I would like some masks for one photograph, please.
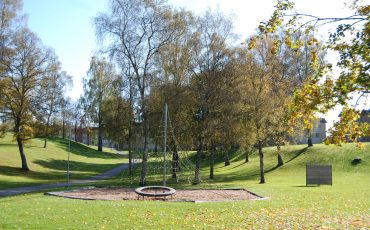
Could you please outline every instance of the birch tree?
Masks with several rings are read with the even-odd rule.
[[[109,97],[112,85],[117,76],[113,65],[101,58],[93,57],[90,63],[90,67],[88,71],[88,77],[84,79],[84,97],[88,106],[88,110],[93,121],[97,124],[98,128],[98,151],[103,151],[103,136],[104,128],[105,124],[103,119],[104,117],[103,110],[104,101]]]
[[[207,138],[212,131],[208,128],[210,115],[214,116],[217,109],[216,104],[217,100],[214,100],[224,92],[220,88],[224,82],[220,85],[215,83],[221,83],[221,72],[228,62],[229,56],[229,44],[233,41],[234,35],[232,29],[232,21],[220,12],[212,12],[208,10],[202,16],[198,18],[197,23],[199,27],[196,33],[197,38],[193,45],[195,55],[192,66],[193,67],[192,86],[196,102],[196,105],[194,117],[196,133],[197,149],[196,164],[195,169],[194,184],[198,184],[201,182],[200,171],[201,156],[204,148],[205,141],[211,138]]]
[[[133,81],[138,91],[139,98],[139,104],[144,136],[142,165],[140,185],[145,185],[146,181],[148,154],[149,129],[147,100],[147,96],[150,85],[150,80],[152,76],[154,68],[154,58],[159,49],[170,41],[174,37],[175,25],[173,19],[174,12],[163,1],[157,0],[110,0],[109,13],[101,13],[96,16],[94,20],[97,35],[103,42],[105,38],[108,43],[107,49],[114,55],[118,54],[124,57],[132,70],[133,76]]]
[[[67,86],[71,83],[71,76],[67,75],[66,72],[60,70],[60,64],[55,58],[50,65],[48,72],[44,74],[46,75],[40,82],[38,89],[38,96],[35,107],[38,111],[38,116],[43,122],[44,128],[43,132],[44,140],[44,148],[48,147],[47,146],[47,142],[50,131],[50,123],[52,119],[57,113],[61,112],[62,107],[64,102],[62,101],[64,100],[63,96]]]

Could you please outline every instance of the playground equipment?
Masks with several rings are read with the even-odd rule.
[[[176,190],[172,188],[164,186],[146,186],[144,187],[140,187],[136,189],[135,190],[135,191],[138,195],[138,199],[139,199],[141,195],[143,200],[144,200],[146,196],[151,197],[163,197],[165,201],[167,196],[171,196],[171,200],[172,199],[172,195],[176,193]]]

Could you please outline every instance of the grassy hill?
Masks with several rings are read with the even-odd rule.
[[[330,145],[318,144],[310,148],[306,148],[306,145],[292,145],[281,147],[285,164],[281,167],[277,167],[277,162],[276,147],[270,147],[264,148],[264,157],[266,177],[267,184],[279,181],[284,181],[293,185],[300,186],[305,185],[306,168],[306,164],[329,164],[333,166],[333,176],[334,184],[340,183],[341,177],[354,174],[365,175],[370,171],[370,143],[367,143],[365,149],[359,149],[353,144],[346,144],[341,147]],[[249,162],[245,163],[245,156],[243,152],[239,151],[235,152],[231,157],[231,165],[225,167],[223,161],[223,157],[220,153],[216,158],[214,168],[214,180],[209,180],[209,163],[207,154],[203,157],[201,175],[203,183],[196,187],[244,187],[249,184],[254,184],[259,182],[259,157],[256,149],[249,157]],[[163,178],[162,174],[163,170],[161,160],[154,160],[152,158],[148,168],[148,176],[147,183],[151,185],[160,184]],[[138,184],[141,168],[141,164],[136,164],[135,176],[131,177],[121,176],[111,181],[112,185],[116,184],[123,185],[134,185]],[[193,171],[180,174],[183,180],[179,183],[172,179],[169,172],[167,183],[174,187],[195,187],[188,182]],[[360,164],[352,165],[352,161],[355,157],[359,157],[363,160]],[[194,164],[195,158],[193,152],[191,158]]]
[[[307,148],[301,145],[289,146],[282,148],[285,165],[277,168],[277,162],[276,147],[265,148],[265,163],[266,179],[267,183],[281,180],[297,185],[305,185],[306,164],[329,164],[333,166],[333,175],[335,184],[340,183],[340,177],[350,173],[359,174],[366,174],[370,168],[370,145],[366,144],[366,149],[361,150],[355,147],[354,144],[348,144],[341,147],[319,144],[311,148]],[[215,181],[234,186],[245,184],[247,182],[259,182],[259,157],[257,152],[254,152],[250,158],[250,162],[244,164],[244,157],[243,153],[239,153],[235,154],[231,161],[231,166],[224,167],[222,162],[216,165]],[[357,165],[352,165],[351,162],[357,156],[362,158],[362,162]],[[202,174],[209,170],[206,167]],[[291,176],[291,180],[288,179]]]
[[[187,229],[191,228],[202,229],[349,229],[370,229],[369,199],[370,195],[370,146],[369,142],[364,150],[359,150],[352,143],[342,147],[319,145],[307,149],[303,146],[289,146],[282,148],[284,156],[285,165],[277,168],[276,148],[265,148],[266,184],[259,184],[258,171],[258,152],[253,153],[249,163],[244,163],[243,153],[236,152],[232,157],[230,166],[224,168],[221,155],[215,167],[215,181],[205,180],[203,184],[196,187],[242,187],[261,195],[270,198],[266,200],[211,203],[156,202],[146,201],[86,201],[44,196],[40,193],[0,199],[0,220],[0,228],[7,229],[26,228],[47,229],[59,227],[69,229],[81,228],[132,229]],[[333,186],[305,187],[305,167],[307,163],[333,164]],[[137,182],[129,179],[125,174],[104,182],[100,182],[101,185],[110,185],[137,186]],[[203,162],[202,177],[207,178],[209,169],[207,162]],[[170,185],[174,187],[194,187],[187,183],[177,184],[169,180]],[[357,156],[362,157],[362,163],[355,165],[351,164],[352,159]],[[150,183],[160,183],[160,175],[156,175]]]
[[[7,134],[6,138],[0,139],[0,189],[56,182],[66,181],[66,176],[68,153],[69,142],[60,138],[50,138],[47,148],[43,148],[43,140],[39,139],[34,139],[28,144],[26,144],[24,149],[30,170],[29,172],[24,172],[20,170],[21,162],[17,144],[12,141],[12,136]],[[71,174],[71,179],[77,179],[86,178],[95,175],[113,168],[126,161],[121,156],[111,152],[99,152],[95,149],[75,142],[71,142],[70,166]]]

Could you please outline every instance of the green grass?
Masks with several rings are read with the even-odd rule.
[[[26,144],[24,149],[30,171],[26,172],[20,170],[21,162],[17,144],[12,141],[12,136],[7,134],[6,138],[0,139],[0,189],[12,188],[16,187],[58,182],[66,181],[66,176],[69,142],[60,138],[50,138],[47,148],[43,148],[43,139],[34,139],[28,144]],[[71,173],[71,179],[80,179],[90,177],[111,169],[126,161],[119,155],[112,153],[107,147],[108,152],[98,152],[95,147],[92,148],[75,142],[71,142],[70,167]]]
[[[366,144],[366,149],[362,150],[357,149],[352,143],[342,147],[319,145],[304,150],[304,146],[289,146],[283,148],[285,165],[279,168],[275,167],[277,162],[275,148],[266,148],[265,152],[266,174],[266,184],[258,184],[258,153],[251,154],[250,163],[244,163],[243,153],[237,153],[232,156],[231,165],[225,168],[221,161],[215,165],[215,181],[207,180],[204,186],[231,187],[242,187],[261,195],[271,197],[267,200],[212,203],[197,203],[134,201],[86,201],[44,196],[40,193],[0,199],[0,229],[53,229],[57,228],[70,229],[82,228],[93,229],[97,228],[116,229],[132,228],[139,229],[187,229],[191,228],[202,229],[270,229],[310,229],[314,228],[365,229],[370,228],[370,149],[370,144]],[[305,187],[305,167],[307,163],[333,164],[333,186]],[[128,186],[129,180],[117,177],[100,184]],[[351,160],[356,156],[361,156],[362,162],[357,165],[352,165]],[[206,178],[208,174],[208,165],[203,163],[202,177]],[[192,187],[186,183],[177,185],[170,181],[170,185],[176,187]],[[150,183],[155,183],[154,179],[160,178],[158,174]]]

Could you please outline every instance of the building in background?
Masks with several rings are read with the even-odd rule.
[[[313,120],[313,126],[311,130],[311,136],[313,145],[314,144],[321,143],[325,140],[326,136],[326,125],[327,121],[323,118],[318,118]],[[295,143],[298,144],[307,144],[308,142],[308,134],[310,133],[302,131],[297,136],[296,134]]]
[[[369,123],[370,125],[370,109],[366,110],[362,110],[362,113],[361,111],[359,122],[362,123]],[[370,136],[364,136],[366,137],[361,137],[357,140],[360,142],[370,142]]]

